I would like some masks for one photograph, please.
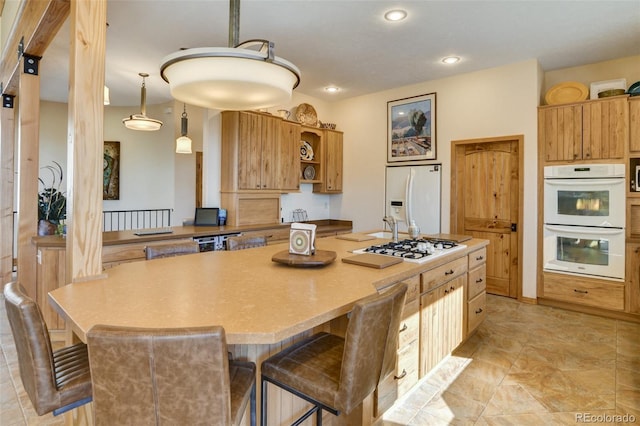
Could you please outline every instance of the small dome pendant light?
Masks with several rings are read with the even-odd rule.
[[[146,116],[146,95],[145,78],[150,75],[146,73],[138,73],[142,77],[141,98],[141,113],[132,115],[122,120],[124,124],[128,129],[144,131],[155,131],[160,129],[163,124],[161,121],[150,118]]]
[[[186,104],[184,104],[184,110],[181,117],[181,136],[176,139],[176,153],[183,154],[192,154],[192,140],[187,136],[188,130],[188,120],[186,110]]]

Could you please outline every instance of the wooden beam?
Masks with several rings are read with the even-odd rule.
[[[67,183],[67,240],[66,279],[67,283],[94,278],[102,275],[102,187],[103,153],[104,78],[106,43],[106,18],[107,4],[106,0],[71,0],[71,35],[68,116]]]
[[[15,21],[6,43],[0,63],[0,81],[3,87],[3,93],[7,94],[18,95],[19,74],[18,69],[21,57],[18,53],[20,43],[24,44],[22,51],[34,56],[43,56],[46,49],[57,33],[69,14],[69,0],[23,0],[16,15]]]
[[[3,104],[0,114],[0,139],[2,143],[0,147],[0,281],[0,286],[11,281],[13,265],[13,244],[14,238],[13,234],[14,186],[14,162],[15,140],[16,129],[15,126],[15,118],[16,104],[15,101],[13,107],[7,107]]]
[[[36,249],[31,239],[37,235],[38,217],[37,201],[38,196],[39,154],[40,95],[40,77],[20,71],[19,86],[18,127],[18,161],[19,183],[18,208],[18,248],[17,263],[18,279],[24,287],[30,297],[37,300],[36,287]]]

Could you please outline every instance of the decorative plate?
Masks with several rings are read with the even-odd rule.
[[[309,161],[313,160],[314,154],[313,148],[311,146],[307,141],[301,141],[300,154],[300,159]]]
[[[636,82],[630,86],[627,92],[630,96],[636,96],[640,95],[640,81]]]
[[[315,177],[316,172],[314,167],[312,165],[308,165],[304,170],[303,175],[306,180],[313,180]]]
[[[553,105],[577,102],[586,100],[589,94],[589,89],[584,84],[577,82],[562,82],[550,88],[545,95],[545,100],[548,105]]]
[[[302,103],[297,107],[296,114],[296,119],[303,124],[316,127],[318,122],[317,118],[317,114],[313,106],[306,103]]]

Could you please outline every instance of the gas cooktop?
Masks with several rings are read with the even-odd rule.
[[[357,254],[366,253],[372,253],[396,257],[400,257],[407,262],[420,263],[426,262],[449,252],[465,248],[466,246],[462,245],[450,240],[436,239],[407,239],[396,242],[390,242],[352,251]]]

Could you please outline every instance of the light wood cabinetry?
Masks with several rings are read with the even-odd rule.
[[[374,394],[374,417],[379,417],[400,397],[410,390],[419,380],[419,358],[420,302],[419,298],[420,276],[418,275],[402,281],[408,284],[408,289],[401,323],[399,327],[398,346],[395,371],[380,382]]]
[[[467,291],[467,305],[465,331],[465,338],[472,334],[483,321],[486,316],[486,264],[487,252],[486,247],[468,254],[468,266],[469,270],[468,274]]]
[[[342,192],[343,186],[343,136],[342,132],[330,130],[324,130],[324,143],[322,143],[322,156],[324,163],[324,170],[320,182],[314,184],[314,192],[323,193],[338,193]]]
[[[255,190],[279,190],[280,179],[280,165],[279,161],[281,129],[280,125],[282,120],[280,118],[258,113],[239,111],[222,111],[221,156],[221,170],[222,176],[221,187],[222,191]]]
[[[281,133],[279,159],[280,157],[280,176],[281,180],[279,186],[282,191],[298,191],[300,187],[300,176],[298,167],[300,155],[300,138],[301,126],[293,122],[282,120],[280,131]]]
[[[636,314],[640,314],[640,243],[629,243],[626,247],[626,292],[625,297],[626,305],[625,307],[628,312]]]
[[[543,151],[542,159],[547,162],[568,162],[586,160],[620,159],[624,158],[626,144],[628,140],[628,110],[626,97],[615,97],[617,98],[588,101],[576,104],[540,107],[538,114],[538,130],[539,144]]]
[[[313,192],[320,193],[341,193],[343,189],[343,133],[339,131],[302,126],[301,131],[301,140],[307,142],[312,147],[314,154],[313,159],[300,160],[301,178],[301,183],[313,183]],[[312,168],[315,170],[315,176],[311,179],[305,177],[305,169]]]
[[[467,278],[468,257],[464,256],[432,270],[421,274],[420,319],[420,357],[419,376],[423,377],[430,371],[456,347],[462,342],[465,325],[464,322],[466,302],[464,297]]]

